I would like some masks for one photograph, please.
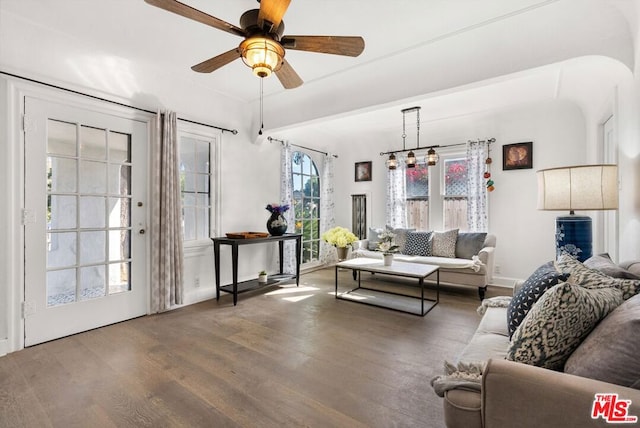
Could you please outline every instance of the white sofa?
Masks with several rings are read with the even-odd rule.
[[[477,287],[480,299],[484,299],[484,297],[487,285],[491,283],[494,267],[494,252],[496,244],[496,239],[495,235],[487,234],[482,248],[477,255],[473,259],[407,255],[400,253],[394,254],[394,260],[412,263],[420,263],[440,266],[440,283]],[[369,240],[361,240],[354,243],[353,250],[353,257],[359,257],[374,258],[382,260],[383,256],[382,252],[369,250]]]

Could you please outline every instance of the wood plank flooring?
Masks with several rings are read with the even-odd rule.
[[[452,360],[471,337],[480,319],[475,311],[479,303],[476,290],[465,287],[441,287],[440,302],[425,318],[334,299],[334,268],[303,274],[299,288],[293,284],[242,294],[235,308],[230,295],[223,293],[219,302],[212,300],[162,314],[139,318],[39,345],[0,358],[0,427],[409,427],[442,427],[442,403],[430,386],[431,377],[442,373],[443,360]],[[507,294],[511,290],[489,287],[488,296]],[[341,283],[349,284],[351,271],[339,271]]]

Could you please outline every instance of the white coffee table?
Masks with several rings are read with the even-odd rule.
[[[335,268],[335,298],[399,311],[421,316],[424,316],[439,303],[439,266],[432,265],[394,261],[391,266],[384,266],[382,260],[363,258],[356,258],[336,263]],[[416,297],[405,294],[363,287],[361,283],[361,271],[398,277],[417,278],[420,289],[420,297]],[[338,272],[340,268],[349,269],[357,273],[357,286],[348,291],[339,293],[338,288]],[[435,299],[425,298],[424,282],[426,278],[436,274]],[[418,306],[419,302],[419,312],[411,310],[411,306]],[[397,299],[391,298],[387,295],[397,296]],[[406,304],[413,299],[414,304]]]

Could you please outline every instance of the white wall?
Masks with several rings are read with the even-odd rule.
[[[496,263],[502,269],[495,281],[505,281],[509,278],[526,278],[536,267],[555,258],[555,218],[559,213],[536,210],[537,192],[536,170],[550,167],[582,163],[586,162],[585,141],[586,124],[581,110],[574,104],[562,101],[549,101],[504,110],[433,122],[428,122],[421,127],[421,145],[444,145],[465,142],[470,139],[497,138],[492,147],[492,175],[497,189],[490,194],[489,231],[497,235]],[[350,194],[368,193],[371,205],[370,226],[380,226],[385,224],[386,173],[385,162],[387,156],[379,156],[380,152],[401,148],[401,137],[394,141],[376,141],[375,136],[363,134],[363,138],[349,146],[343,145],[340,151],[340,157],[336,162],[336,193],[337,223],[347,227],[351,227]],[[525,141],[533,141],[533,169],[526,170],[502,171],[502,145]],[[354,183],[353,173],[354,162],[373,160],[373,181]],[[414,131],[406,130],[411,142],[407,142],[408,147],[415,147]]]

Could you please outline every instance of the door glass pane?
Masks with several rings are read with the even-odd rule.
[[[96,196],[80,196],[80,228],[101,228],[105,227],[105,198]]]
[[[80,193],[105,194],[107,191],[107,164],[103,162],[89,161],[81,161],[80,166]]]
[[[55,157],[49,157],[47,161],[47,167],[48,189],[52,192],[56,192],[69,193],[76,192],[76,171],[77,161],[74,159],[61,158]]]
[[[108,213],[108,221],[109,227],[113,228],[117,228],[128,227],[130,222],[131,204],[131,200],[128,198],[109,198]]]
[[[110,131],[108,135],[109,141],[109,161],[113,163],[126,163],[130,162],[130,135],[116,132]]]
[[[109,193],[117,195],[130,195],[130,187],[131,167],[126,165],[112,164],[109,167]]]
[[[109,265],[109,294],[113,294],[128,291],[131,289],[130,282],[130,263],[114,263]]]
[[[102,160],[106,159],[106,130],[85,126],[81,126],[80,133],[81,138],[80,151],[80,156],[83,158],[101,159]]]
[[[63,229],[74,229],[77,227],[76,216],[77,209],[76,196],[51,195],[49,199],[48,212],[48,230]]]
[[[105,254],[106,236],[104,231],[95,231],[91,232],[80,232],[80,264],[89,264],[105,262]]]
[[[130,230],[118,229],[120,230],[109,230],[109,261],[118,261],[125,260],[130,258]]]
[[[57,233],[53,232],[48,234],[49,246],[47,253],[47,267],[50,268],[67,267],[76,265],[76,256],[77,236],[76,232],[69,232]]]
[[[47,124],[47,130],[48,134],[47,143],[47,152],[53,155],[76,156],[76,132],[77,128],[75,124],[48,119]]]
[[[76,299],[76,269],[67,269],[63,270],[51,271],[47,272],[47,306],[54,306],[74,302]]]
[[[80,273],[80,300],[87,300],[105,296],[105,265],[99,265],[97,266],[93,266],[81,268],[79,269]]]

